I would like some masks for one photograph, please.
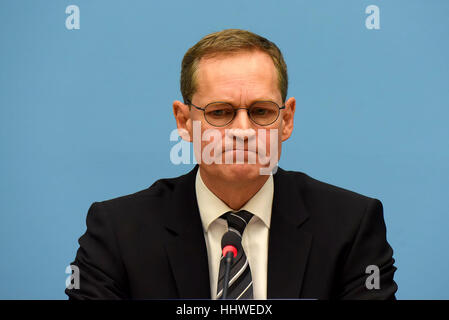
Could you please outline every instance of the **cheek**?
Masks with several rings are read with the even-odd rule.
[[[271,149],[276,148],[279,146],[282,140],[282,131],[281,126],[276,126],[278,127],[271,128],[268,130],[267,131],[267,147],[270,147]]]
[[[222,147],[224,138],[222,135],[218,135],[210,132],[204,131],[203,131],[201,136],[202,138],[201,145],[203,150],[206,147],[215,149],[216,148]]]
[[[215,157],[221,157],[225,141],[225,137],[224,130],[202,124],[201,133],[201,137],[198,137],[198,139],[201,139],[201,152],[202,158],[206,163],[204,164],[210,164],[209,161],[218,161]],[[206,157],[208,159],[203,159]]]

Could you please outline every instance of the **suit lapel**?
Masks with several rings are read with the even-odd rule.
[[[276,298],[299,298],[312,240],[312,235],[302,230],[300,226],[307,220],[309,215],[304,204],[298,179],[288,174],[283,170],[279,168],[277,172],[274,176],[274,194],[270,229],[268,255],[267,298],[271,299]]]
[[[166,244],[166,249],[180,298],[210,298],[210,287],[207,252],[196,196],[195,187],[195,181],[198,165],[187,174],[181,177],[179,181],[174,187],[173,195],[166,205],[165,220],[165,224],[169,234],[169,238]]]

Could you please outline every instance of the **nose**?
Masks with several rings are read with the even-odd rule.
[[[248,110],[245,108],[239,108],[236,112],[235,118],[234,119],[231,124],[232,128],[243,129],[249,129],[253,127],[253,124],[248,115]]]

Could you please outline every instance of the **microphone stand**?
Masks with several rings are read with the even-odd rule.
[[[225,272],[224,277],[223,290],[222,299],[226,299],[227,297],[227,291],[229,286],[229,282],[230,268],[232,264],[234,256],[232,252],[230,252],[230,251],[226,253],[225,260]]]

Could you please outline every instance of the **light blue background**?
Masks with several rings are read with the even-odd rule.
[[[1,141],[0,182],[0,299],[65,299],[65,268],[74,259],[80,236],[85,232],[85,217],[90,203],[131,193],[146,188],[159,178],[177,176],[188,171],[193,165],[175,166],[169,162],[170,147],[169,134],[175,127],[172,111],[172,100],[180,99],[179,84],[180,63],[185,51],[207,33],[233,27],[251,30],[275,42],[283,51],[289,70],[290,84],[288,96],[295,96],[298,101],[294,134],[285,144],[280,165],[286,169],[302,171],[318,179],[379,199],[383,202],[388,239],[394,250],[399,299],[449,299],[449,204],[449,118],[449,1],[243,1],[238,0],[222,1],[22,1],[0,0],[0,137]],[[81,30],[65,29],[65,7],[71,4],[79,5],[81,13]],[[365,9],[370,3],[380,7],[380,31],[365,28]]]

